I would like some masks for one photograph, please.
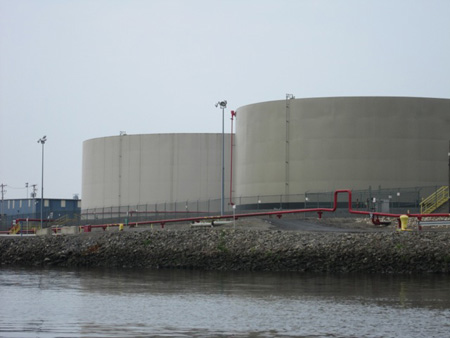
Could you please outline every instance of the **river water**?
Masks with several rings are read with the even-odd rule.
[[[157,270],[153,271],[117,270],[19,269],[1,268],[0,273],[0,337],[255,337],[448,337],[450,333],[450,276],[440,276],[339,275],[247,272],[208,272],[181,270]]]

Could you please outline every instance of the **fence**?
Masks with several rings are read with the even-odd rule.
[[[62,224],[63,221],[65,224],[76,225],[80,225],[80,214],[75,211],[62,212],[62,211],[55,212],[44,210],[42,216],[44,222],[43,227],[50,226],[56,224]],[[0,231],[5,231],[10,229],[15,223],[15,219],[39,219],[40,221],[41,216],[40,211],[33,213],[18,213],[14,215],[3,215],[2,219],[0,219]],[[48,221],[52,219],[54,221]]]
[[[171,203],[161,203],[90,209],[84,209],[81,213],[81,223],[86,224],[119,223],[130,223],[148,220],[158,220],[194,217],[205,217],[220,214],[221,199],[211,199],[204,201],[182,201]],[[356,210],[376,211],[398,213],[419,213],[421,200],[437,190],[440,186],[428,186],[426,187],[414,187],[410,188],[386,189],[379,187],[375,189],[356,190],[352,191],[353,198],[352,207]],[[301,194],[284,195],[240,196],[234,198],[233,202],[236,206],[236,213],[246,213],[258,211],[312,208],[332,208],[334,200],[334,191],[330,192],[308,192]],[[330,216],[335,217],[350,216],[346,211],[348,207],[348,197],[340,195],[338,201],[338,211]],[[233,212],[232,206],[227,199],[225,204],[224,213],[231,216]]]
[[[43,219],[56,218],[55,223],[46,222],[44,226],[49,226],[56,223],[61,216],[69,219],[64,222],[68,225],[97,224],[110,223],[129,223],[150,220],[160,220],[177,218],[204,217],[220,214],[221,199],[211,199],[209,200],[181,201],[173,203],[163,203],[89,209],[81,210],[81,221],[78,214],[64,215],[60,213],[54,216],[53,213],[44,211]],[[397,213],[420,213],[420,202],[438,189],[439,186],[420,187],[389,189],[378,188],[352,191],[353,198],[352,207],[356,210],[379,211]],[[233,202],[236,206],[236,213],[246,213],[260,211],[313,208],[333,208],[334,191],[330,192],[306,192],[302,194],[283,195],[239,196],[233,198]],[[12,225],[15,219],[40,218],[40,212],[30,214],[5,215],[1,221],[1,230],[8,230]],[[351,217],[347,212],[348,200],[345,195],[338,195],[338,211],[327,217]],[[232,206],[227,199],[225,204],[224,213],[232,216],[233,210]]]

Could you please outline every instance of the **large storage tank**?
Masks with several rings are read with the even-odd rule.
[[[171,203],[215,199],[221,199],[222,143],[222,134],[144,134],[140,135],[124,135],[99,138],[88,140],[83,143],[82,192],[82,210],[99,209],[112,207],[150,205],[161,203]],[[225,140],[226,166],[229,166],[230,134],[225,134]],[[228,167],[226,168],[225,187],[229,187]],[[219,209],[221,203],[216,203]]]
[[[342,188],[355,189],[366,189],[370,186],[388,188],[445,185],[448,179],[448,152],[450,136],[450,99],[399,97],[345,97],[290,99],[283,100],[259,103],[243,106],[237,110],[235,196],[256,196],[302,194],[309,192],[331,191]]]

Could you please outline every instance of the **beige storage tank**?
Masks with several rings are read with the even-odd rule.
[[[221,199],[222,139],[222,134],[195,134],[158,134],[124,135],[91,139],[83,142],[82,193],[82,210],[113,207],[145,205],[214,199]],[[229,191],[229,168],[230,134],[225,134],[225,192]]]
[[[388,188],[445,185],[448,179],[448,151],[450,136],[450,100],[446,99],[404,97],[341,97],[294,99],[287,96],[286,100],[257,103],[241,107],[237,110],[235,159],[236,167],[234,178],[235,196],[254,196],[304,194],[310,191],[315,192],[332,191],[336,189],[366,189],[370,186]]]

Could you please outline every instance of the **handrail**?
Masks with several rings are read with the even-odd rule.
[[[10,228],[9,233],[10,234],[17,234],[20,230],[21,228],[19,223],[16,224],[12,227]]]
[[[420,205],[421,209],[421,213],[431,213],[449,200],[449,193],[448,186],[442,186],[428,197],[421,201]]]

